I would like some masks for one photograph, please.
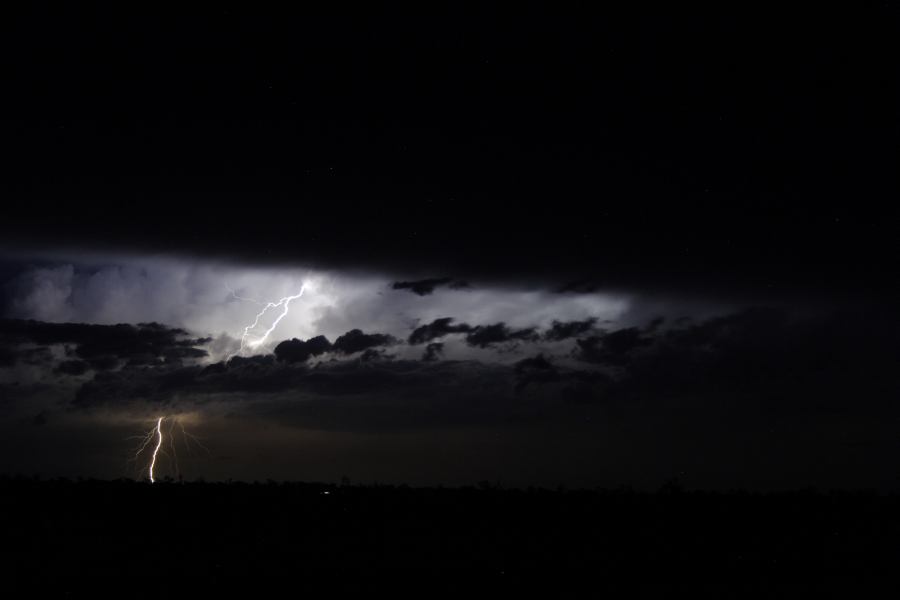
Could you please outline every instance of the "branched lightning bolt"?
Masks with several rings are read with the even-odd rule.
[[[140,456],[150,443],[155,435],[155,427],[149,430],[144,436],[135,436],[135,438],[143,440],[141,442],[135,450],[132,458],[129,462],[137,461]],[[128,439],[134,439],[133,437]]]
[[[183,423],[179,422],[180,427],[182,432],[185,446],[190,454],[190,446],[188,443],[189,440],[195,443],[209,455],[211,455],[210,450],[195,436],[187,432],[184,427]]]
[[[184,424],[176,417],[162,416],[157,418],[156,423],[147,433],[141,436],[135,436],[135,438],[141,440],[128,463],[137,462],[145,451],[155,442],[147,471],[151,483],[155,483],[156,479],[157,461],[159,455],[163,454],[169,458],[175,475],[180,477],[180,469],[175,440],[175,425],[179,425],[184,445],[190,456],[190,443],[192,442],[207,453],[211,454],[208,448],[195,436],[186,431]],[[171,455],[162,449],[165,443],[163,424],[167,419],[171,421],[168,430],[168,445]]]
[[[283,318],[288,314],[291,301],[301,297],[306,289],[305,282],[301,287],[300,291],[295,295],[283,297],[278,302],[270,302],[263,304],[252,299],[239,297],[232,289],[232,296],[237,299],[250,301],[262,306],[262,310],[257,314],[253,322],[245,327],[241,336],[240,347],[230,358],[243,353],[246,348],[255,349],[264,344],[270,335],[275,329]],[[259,326],[260,319],[271,309],[275,309],[280,307],[282,310],[263,334],[254,339],[250,339],[252,336],[251,332]]]

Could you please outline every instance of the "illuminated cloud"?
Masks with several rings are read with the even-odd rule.
[[[551,328],[558,322],[606,321],[627,318],[634,300],[624,293],[557,294],[538,285],[498,286],[489,282],[464,288],[457,285],[439,287],[424,297],[408,293],[392,284],[390,276],[368,273],[317,271],[295,267],[249,266],[187,258],[90,256],[72,263],[43,259],[40,265],[24,267],[8,283],[7,316],[53,322],[77,322],[101,324],[157,322],[215,339],[206,347],[212,361],[242,353],[272,353],[280,341],[325,336],[337,344],[336,352],[345,352],[344,343],[337,338],[356,328],[419,344],[453,333],[465,333],[468,337],[444,349],[452,358],[477,357],[479,351],[508,340],[538,341],[531,332]],[[406,356],[413,357],[412,350],[399,349]],[[551,336],[547,342],[559,341],[559,336]],[[454,318],[464,317],[465,321],[452,322]]]

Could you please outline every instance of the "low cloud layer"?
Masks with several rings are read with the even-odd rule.
[[[33,344],[40,347],[63,346],[66,356],[72,358],[61,361],[57,367],[57,372],[80,375],[88,369],[105,370],[113,368],[123,363],[133,366],[163,363],[180,365],[184,360],[208,357],[207,351],[200,347],[209,343],[212,338],[193,338],[183,329],[169,327],[156,323],[101,325],[74,323],[48,323],[31,320],[16,320],[2,319],[0,323],[0,341],[7,364],[14,362],[16,358],[22,358],[25,353],[34,354]]]
[[[491,392],[509,398],[532,394],[560,403],[587,403],[627,412],[652,406],[660,410],[731,410],[783,416],[801,414],[813,409],[857,416],[895,410],[887,390],[897,388],[891,372],[895,331],[842,313],[795,315],[782,309],[756,308],[717,318],[660,328],[659,323],[599,332],[591,328],[555,354],[540,352],[510,364],[445,360],[441,342],[430,342],[418,359],[390,359],[382,351],[402,343],[388,335],[351,330],[331,344],[324,336],[280,342],[273,354],[209,362],[202,347],[209,339],[188,337],[185,331],[153,324],[112,326],[60,324],[8,320],[0,322],[0,336],[7,370],[20,365],[41,368],[73,381],[73,406],[130,409],[139,405],[178,408],[220,402],[237,395],[244,399],[275,394],[288,403],[343,396],[359,396],[359,403],[375,396],[415,397],[415,407],[425,407],[452,383],[454,397],[465,406],[470,375],[477,372],[479,380],[491,372]],[[538,341],[542,336],[534,329],[513,330],[501,325],[471,329],[466,338],[486,332],[477,344]],[[413,407],[400,408],[399,399],[391,403],[391,410],[408,411]],[[481,403],[494,401],[472,388]],[[49,351],[62,345],[62,353]]]

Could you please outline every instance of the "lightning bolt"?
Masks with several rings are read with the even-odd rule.
[[[297,294],[283,297],[276,302],[268,302],[264,304],[254,299],[239,297],[233,289],[229,289],[235,299],[250,301],[263,307],[252,322],[244,328],[240,340],[240,347],[229,359],[244,353],[245,349],[255,350],[264,344],[283,318],[288,314],[291,301],[301,297],[307,288],[305,282]],[[259,327],[260,320],[272,309],[282,308],[281,312],[273,321],[265,332],[260,336],[253,335],[251,332]]]
[[[155,483],[154,474],[154,469],[158,453],[163,441],[163,436],[161,426],[164,417],[160,417],[157,422],[156,431],[158,435],[158,441],[156,446],[153,452],[152,459],[149,468],[149,476],[151,483]]]
[[[178,425],[182,434],[183,443],[190,456],[192,442],[207,453],[211,454],[209,450],[199,439],[188,432],[181,421],[176,417],[162,416],[157,418],[155,424],[146,434],[134,437],[140,440],[129,462],[137,462],[144,453],[153,445],[153,449],[147,469],[147,473],[151,483],[155,483],[158,459],[161,454],[168,457],[176,476],[180,477],[180,470],[175,440],[175,426]],[[170,419],[168,430],[168,446],[171,456],[163,449],[165,442],[163,422]]]
[[[156,427],[149,430],[144,436],[134,436],[138,439],[142,440],[136,448],[132,457],[128,462],[134,462],[138,460],[141,455],[151,442],[156,434]]]

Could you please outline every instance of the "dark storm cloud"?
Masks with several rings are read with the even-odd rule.
[[[320,355],[331,350],[333,346],[325,336],[320,335],[304,341],[296,339],[287,340],[280,343],[275,347],[274,352],[277,360],[290,363],[298,363],[307,361],[309,358]]]
[[[502,322],[490,325],[478,326],[472,329],[465,339],[466,343],[472,346],[483,348],[498,344],[519,341],[536,341],[538,336],[534,328],[512,329]]]
[[[436,288],[445,286],[451,289],[464,289],[469,287],[469,284],[465,281],[448,278],[433,278],[424,280],[410,281],[400,281],[392,283],[392,289],[397,290],[407,290],[419,296],[424,296],[432,294]]]
[[[419,327],[414,330],[408,339],[409,344],[415,345],[424,343],[450,334],[471,332],[473,328],[465,323],[453,324],[454,319],[449,317],[445,317],[436,319],[430,323]]]
[[[132,364],[148,364],[162,361],[179,364],[185,359],[195,359],[207,356],[206,350],[195,347],[210,342],[209,338],[190,338],[185,330],[153,323],[106,325],[71,323],[51,323],[29,320],[5,320],[0,320],[0,342],[6,349],[6,353],[14,353],[17,360],[28,363],[41,363],[52,361],[48,346],[60,344],[73,346],[71,351],[79,360],[88,362],[93,369],[113,369],[121,360]],[[81,368],[70,364],[61,368],[63,373]],[[24,344],[37,344],[38,348],[23,348]]]
[[[333,351],[342,354],[351,354],[380,346],[390,345],[398,342],[394,337],[387,334],[378,334],[380,333],[367,334],[358,329],[354,329],[338,337],[335,341],[332,347]]]
[[[359,396],[358,401],[417,389],[416,393],[441,395],[445,382],[431,375],[438,373],[461,384],[453,392],[466,396],[465,380],[472,371],[496,377],[495,388],[516,397],[534,395],[554,402],[592,404],[620,411],[656,407],[663,410],[747,410],[796,415],[816,411],[862,411],[888,407],[898,387],[895,378],[897,326],[883,310],[799,315],[779,308],[757,308],[697,322],[677,321],[664,328],[658,319],[643,327],[631,327],[578,338],[570,358],[539,354],[506,367],[441,360],[443,345],[432,341],[420,361],[396,360],[379,348],[394,341],[388,336],[351,330],[332,345],[323,336],[280,343],[274,355],[243,358],[202,366],[185,366],[181,356],[199,356],[203,351],[190,345],[204,340],[184,337],[185,331],[154,325],[124,326],[65,325],[23,321],[0,321],[8,367],[18,362],[72,376],[85,375],[91,368],[100,372],[77,388],[74,404],[81,407],[214,402],[229,396],[296,398]],[[533,328],[511,329],[503,323],[474,327],[439,318],[419,332],[419,338],[467,330],[467,344],[483,347],[538,338]],[[563,339],[591,326],[591,320],[554,323],[544,338]],[[357,354],[360,358],[307,365],[307,359],[331,351],[341,355]],[[51,358],[47,346],[72,344],[71,355],[61,360]],[[401,410],[393,400],[392,409]]]
[[[572,321],[562,322],[554,320],[550,329],[544,333],[544,338],[550,341],[559,341],[580,336],[589,332],[593,329],[597,319],[595,318],[590,318],[580,321]]]
[[[892,82],[892,2],[876,12],[816,9],[821,26],[807,28],[808,10],[787,10],[776,19],[732,10],[659,16],[656,11],[612,18],[550,19],[540,11],[513,27],[504,19],[440,19],[426,28],[410,17],[379,20],[350,28],[341,19],[236,18],[220,29],[234,34],[197,41],[205,26],[163,25],[135,17],[112,26],[91,22],[98,30],[119,32],[103,46],[121,49],[96,55],[93,40],[64,16],[44,15],[6,33],[12,47],[45,47],[8,72],[5,99],[20,125],[5,132],[7,204],[0,239],[16,238],[38,246],[61,243],[175,250],[265,262],[303,262],[390,270],[409,265],[435,273],[485,274],[510,281],[540,275],[657,284],[708,286],[773,279],[778,283],[852,281],[889,286],[888,258],[894,256],[888,198],[896,197],[895,158],[896,89]],[[245,211],[221,211],[222,202],[270,204],[301,195],[309,202],[281,203],[279,217],[249,228]],[[86,72],[129,73],[133,84],[116,89],[116,111],[96,100],[109,97],[107,77],[84,77]],[[298,222],[341,223],[328,235],[296,236]],[[232,56],[241,55],[241,69],[207,69],[209,56]],[[146,92],[190,80],[193,93],[162,97]],[[47,56],[66,56],[68,62],[35,86]],[[122,206],[123,196],[154,206],[138,219]],[[145,53],[144,39],[167,38],[170,53]],[[138,167],[166,155],[166,171],[147,174]],[[164,105],[164,114],[204,115],[203,119],[148,119]],[[349,105],[363,95],[368,109],[347,120]],[[348,68],[349,57],[368,57],[365,68]],[[598,67],[610,77],[608,86],[595,84]],[[511,211],[508,198],[537,209]],[[354,206],[350,219],[346,198],[371,198]],[[170,227],[175,213],[192,226]],[[834,116],[867,113],[864,122]],[[595,203],[582,200],[599,189],[603,192]],[[767,232],[765,249],[758,244],[761,229]],[[771,199],[772,190],[784,190],[785,198]],[[311,31],[298,36],[298,20]],[[834,83],[822,94],[823,79]],[[143,69],[129,63],[138,55]]]

